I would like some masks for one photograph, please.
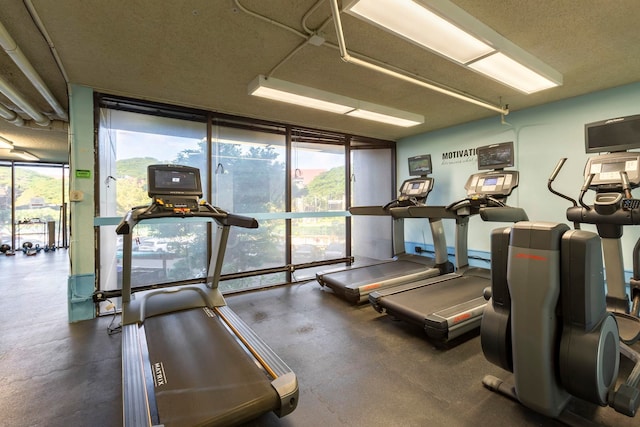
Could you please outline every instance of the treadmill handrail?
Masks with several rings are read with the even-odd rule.
[[[349,208],[350,213],[354,215],[364,215],[387,216],[391,216],[395,218],[422,218],[439,219],[443,218],[452,219],[460,219],[465,216],[460,215],[444,206],[425,206],[394,207],[387,209],[380,206],[367,206],[353,207]]]
[[[488,207],[480,209],[480,215],[483,221],[492,222],[511,222],[528,221],[528,217],[524,209],[517,207],[510,207],[507,206],[503,207]]]
[[[175,212],[167,210],[157,210],[155,205],[133,208],[123,217],[116,229],[116,233],[120,235],[129,234],[138,222],[145,220],[160,218],[210,218],[220,225],[225,226],[235,226],[243,228],[258,228],[258,222],[255,218],[229,213],[221,209],[212,206],[208,204],[200,205],[200,211],[179,212]]]
[[[390,211],[382,206],[359,206],[357,207],[351,207],[347,210],[353,215],[366,215],[385,216],[390,216]]]

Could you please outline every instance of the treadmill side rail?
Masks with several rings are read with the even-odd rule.
[[[123,427],[134,426],[152,426],[149,404],[145,380],[144,365],[142,362],[142,352],[140,347],[138,325],[134,324],[122,326],[122,372],[123,394]]]
[[[446,342],[458,337],[479,327],[487,302],[482,296],[477,298],[430,314],[425,318],[425,332],[430,338],[444,342]]]
[[[407,283],[433,278],[438,276],[442,273],[439,268],[432,267],[432,268],[421,269],[418,271],[407,274],[398,274],[383,278],[374,282],[368,280],[348,285],[345,288],[345,295],[346,299],[353,303],[363,303],[369,300],[369,295],[373,290],[390,288]]]
[[[272,381],[271,384],[280,397],[280,408],[274,411],[279,417],[283,417],[294,411],[297,405],[299,392],[297,378],[293,372],[279,356],[234,312],[227,306],[216,308],[222,318],[228,325],[232,331],[238,331],[237,335],[239,339],[246,341],[245,347],[251,347],[255,352],[254,357],[264,366],[266,370],[275,373],[275,377]]]

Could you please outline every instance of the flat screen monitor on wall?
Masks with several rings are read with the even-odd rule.
[[[202,197],[202,189],[199,169],[187,166],[173,165],[150,165],[148,168],[148,193],[150,197],[161,195],[173,195]]]
[[[479,170],[489,170],[502,169],[514,166],[514,147],[513,142],[503,142],[505,143],[493,144],[477,148],[476,153],[477,153],[478,167]]]
[[[585,125],[585,147],[586,153],[594,153],[624,151],[637,148],[640,148],[640,115],[629,116],[616,118],[590,123]]]
[[[414,176],[426,176],[432,172],[432,166],[431,157],[430,153],[425,155],[421,155],[408,158],[409,175]]]

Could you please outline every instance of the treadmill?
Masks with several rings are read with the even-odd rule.
[[[130,210],[117,227],[117,233],[123,236],[122,345],[123,426],[152,426],[233,425],[247,421],[271,411],[281,417],[290,413],[296,408],[298,397],[297,378],[291,370],[226,304],[218,285],[230,227],[258,228],[256,219],[232,214],[200,200],[202,194],[199,169],[174,165],[150,165],[148,169],[149,195],[153,200],[151,205]],[[139,222],[158,218],[188,221],[192,218],[215,221],[215,235],[206,283],[158,288],[131,293],[132,230]]]
[[[370,292],[451,272],[453,271],[453,264],[448,261],[447,248],[441,218],[429,218],[430,227],[432,232],[436,259],[406,253],[404,245],[404,216],[398,214],[403,208],[424,206],[428,195],[433,187],[433,178],[428,176],[432,170],[431,156],[427,154],[409,158],[409,174],[416,177],[405,180],[400,187],[398,198],[383,206],[350,207],[349,211],[353,215],[393,216],[393,244],[394,258],[372,264],[340,270],[333,270],[317,273],[316,277],[321,286],[330,288],[337,295],[354,304],[366,302]]]
[[[478,169],[487,171],[475,173],[469,177],[465,185],[467,197],[446,207],[408,207],[403,214],[409,217],[436,217],[456,220],[456,239],[455,246],[456,272],[425,280],[421,280],[392,288],[373,292],[369,296],[369,301],[378,312],[388,314],[394,317],[423,328],[429,338],[437,342],[445,343],[479,327],[483,312],[487,302],[483,296],[485,288],[491,285],[491,273],[490,269],[468,266],[467,242],[468,224],[470,216],[478,214],[486,221],[511,222],[528,220],[524,209],[509,207],[505,204],[507,198],[519,184],[519,171],[503,169],[514,165],[513,143],[509,142],[481,147],[477,149]],[[493,257],[501,256],[494,252]]]

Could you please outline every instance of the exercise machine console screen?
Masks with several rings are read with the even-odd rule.
[[[392,202],[384,207],[394,207],[410,205],[417,205],[424,204],[429,193],[433,187],[433,179],[427,176],[432,172],[431,154],[427,154],[411,157],[408,160],[409,175],[418,177],[405,180],[400,187],[400,194],[397,200]]]
[[[591,188],[601,191],[610,187],[614,187],[618,188],[623,185],[621,178],[621,173],[625,174],[632,189],[640,185],[640,155],[635,152],[623,152],[621,153],[611,153],[589,158],[588,162],[585,168],[585,177],[593,175],[590,185]]]
[[[496,170],[514,166],[514,151],[513,142],[505,142],[503,143],[495,144],[479,147],[477,150],[478,170]]]
[[[593,153],[614,152],[623,151],[640,148],[640,115],[635,115],[631,116],[621,117],[585,124],[585,147],[586,153]]]
[[[468,178],[465,188],[469,197],[476,195],[481,195],[484,197],[493,197],[499,199],[507,198],[518,185],[519,175],[517,171],[509,170],[504,170],[504,168],[513,166],[514,162],[514,151],[513,142],[507,142],[499,144],[494,144],[477,148],[478,166],[478,170],[492,169],[488,172],[480,172],[472,175]]]
[[[407,200],[411,198],[422,199],[420,198],[425,198],[432,187],[431,180],[408,180],[404,182],[400,192],[401,194],[398,200]]]
[[[193,210],[198,211],[198,199],[202,197],[202,189],[199,169],[193,167],[178,165],[152,165],[148,166],[148,194],[153,200],[154,204],[164,209],[176,212],[189,212]]]
[[[414,176],[425,176],[432,173],[432,163],[430,153],[425,155],[416,156],[408,158],[409,175]]]

